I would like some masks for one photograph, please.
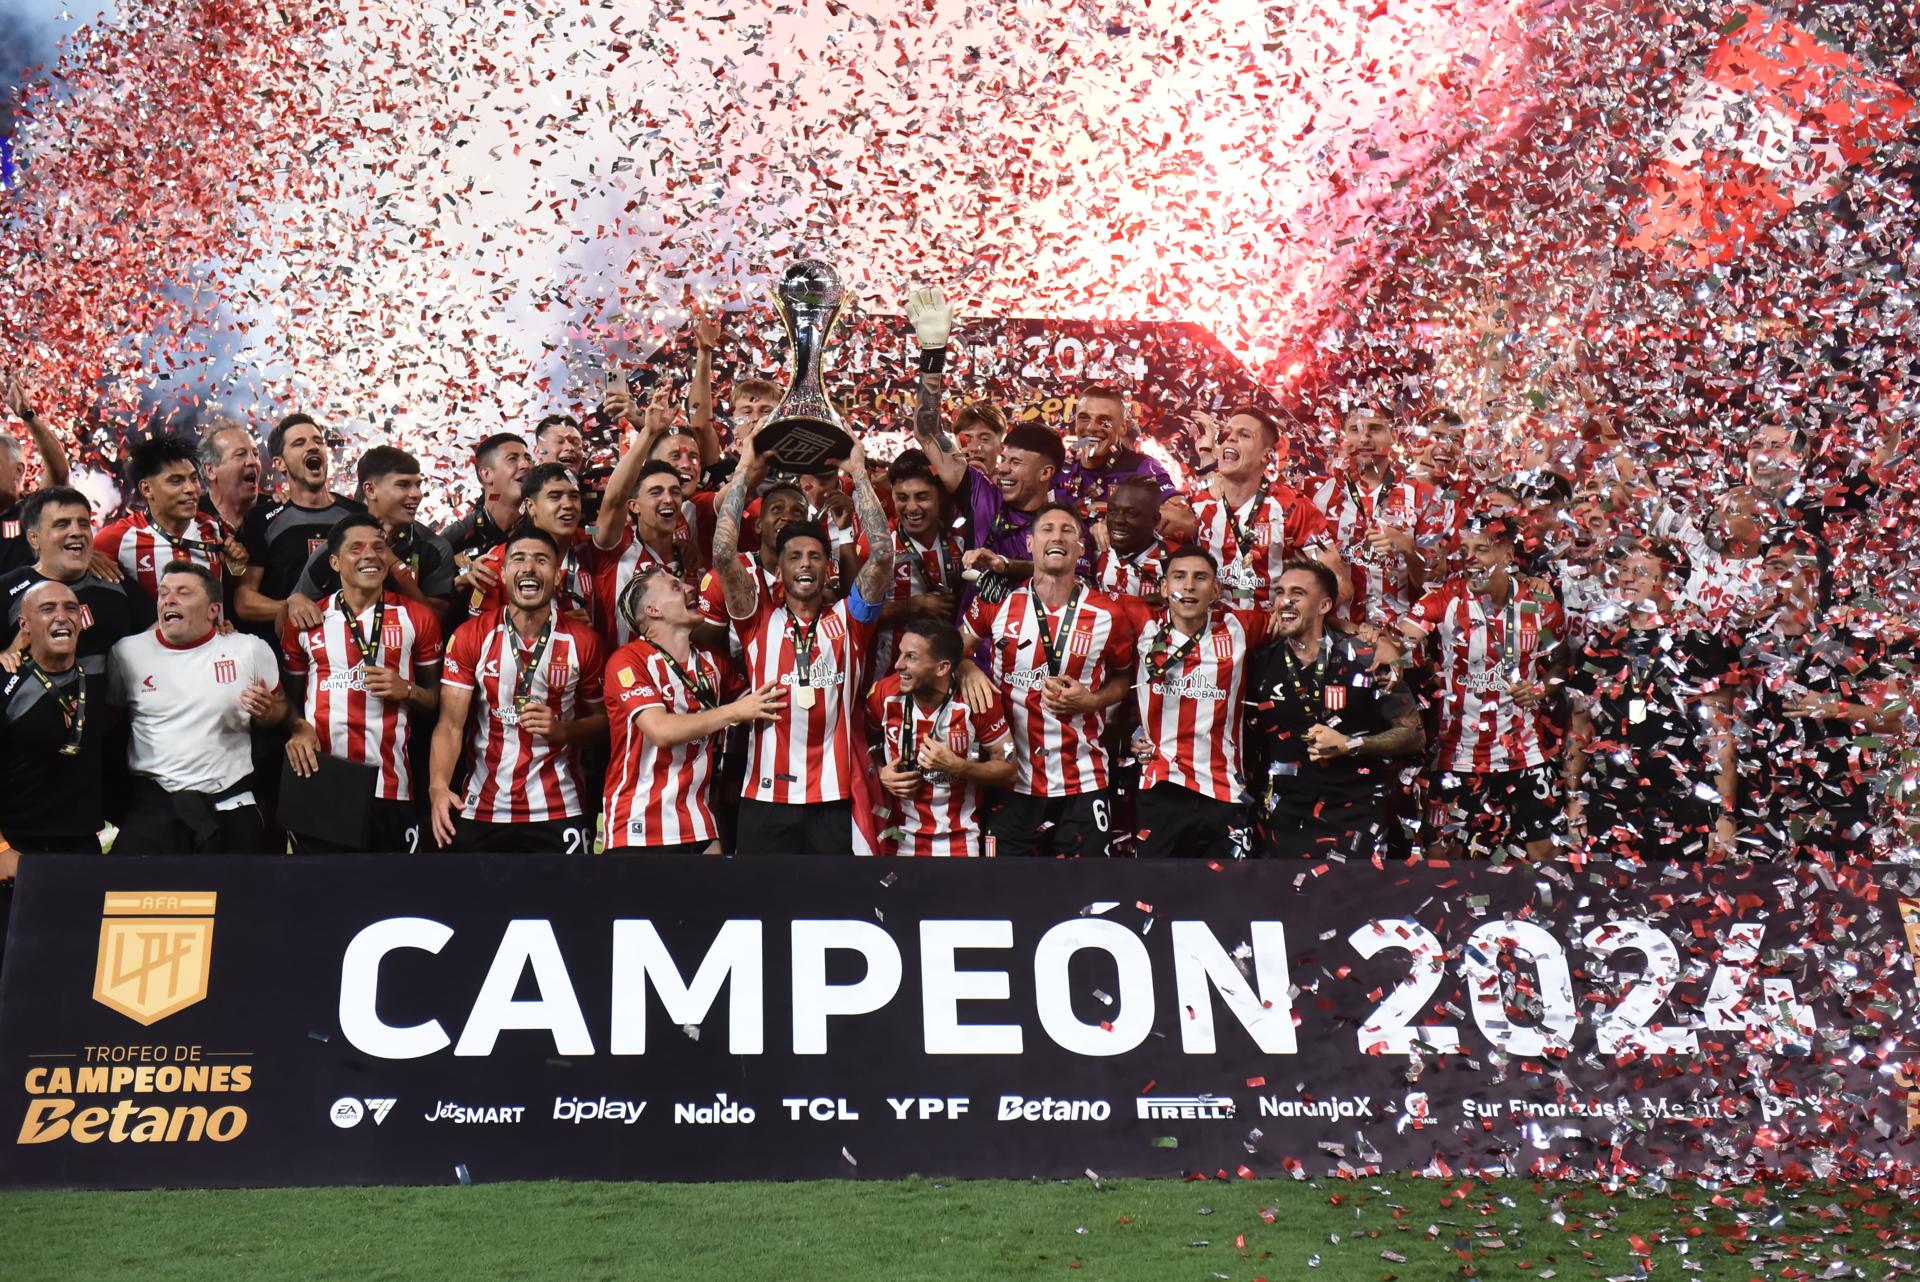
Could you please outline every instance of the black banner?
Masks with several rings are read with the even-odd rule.
[[[18,1186],[283,1185],[544,1178],[771,1179],[908,1175],[1258,1177],[1423,1169],[1531,1172],[1878,1170],[1914,1156],[1909,1115],[1913,972],[1900,912],[1920,916],[1914,872],[1736,867],[1405,866],[1074,861],[398,858],[26,859],[0,989],[0,1126],[10,1138],[0,1180]]]

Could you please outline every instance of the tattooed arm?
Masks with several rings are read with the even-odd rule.
[[[854,583],[855,590],[865,602],[875,606],[885,601],[890,592],[894,561],[893,542],[885,512],[866,469],[864,448],[856,438],[852,455],[840,465],[854,483],[853,502],[861,529],[866,533],[870,549],[869,557]]]
[[[753,488],[763,467],[751,436],[741,440],[739,462],[717,501],[715,516],[716,524],[713,544],[714,570],[721,582],[729,616],[738,620],[752,617],[759,601],[759,591],[754,579],[754,572],[739,562],[738,551],[742,517],[749,491]]]
[[[924,288],[913,291],[905,308],[921,352],[914,416],[914,433],[945,489],[953,493],[960,485],[967,471],[967,460],[941,423],[945,351],[954,321],[953,310],[937,289]]]

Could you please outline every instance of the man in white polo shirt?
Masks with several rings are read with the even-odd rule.
[[[259,637],[220,629],[221,589],[216,575],[198,564],[176,560],[164,567],[157,586],[158,627],[126,638],[114,645],[110,661],[110,690],[114,702],[128,707],[131,723],[129,762],[133,777],[126,818],[115,843],[115,854],[261,853],[265,836],[252,789],[250,723],[277,725],[289,716],[272,650]]]

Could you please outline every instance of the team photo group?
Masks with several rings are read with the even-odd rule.
[[[471,441],[471,477],[436,479],[401,445],[366,438],[345,470],[325,416],[296,412],[257,426],[225,418],[132,441],[125,454],[123,511],[103,511],[69,481],[58,433],[36,415],[29,375],[9,379],[7,410],[34,442],[7,441],[0,738],[0,877],[40,852],[202,853],[433,852],[1388,859],[1413,857],[1683,859],[1869,855],[1901,822],[1884,777],[1907,726],[1905,632],[1835,601],[1834,550],[1874,518],[1883,457],[1816,481],[1817,441],[1793,421],[1755,423],[1739,444],[1745,474],[1711,487],[1668,486],[1638,472],[1616,433],[1496,437],[1388,375],[1356,381],[1318,421],[1288,420],[1283,403],[1193,409],[1180,458],[1142,439],[1126,387],[1081,385],[1060,423],[1013,415],[947,377],[954,309],[937,289],[901,300],[920,355],[892,459],[870,458],[861,425],[774,381],[738,376],[716,404],[714,362],[728,340],[716,317],[696,317],[693,369],[643,390],[610,375],[602,405]],[[1326,440],[1324,469],[1301,468],[1288,447],[1300,427]],[[433,498],[466,513],[435,532],[415,516]],[[594,436],[618,444],[610,473],[588,467]]]

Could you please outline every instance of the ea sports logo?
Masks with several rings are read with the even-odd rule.
[[[359,1099],[351,1097],[342,1097],[333,1103],[329,1111],[329,1118],[336,1127],[343,1129],[349,1129],[358,1125],[365,1117],[365,1108]]]

